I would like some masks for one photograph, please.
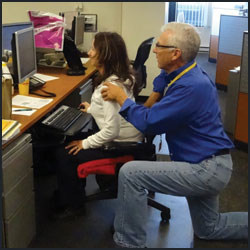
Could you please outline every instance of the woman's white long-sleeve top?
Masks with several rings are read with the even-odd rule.
[[[87,112],[91,114],[95,120],[100,130],[96,133],[88,137],[82,141],[83,149],[94,148],[100,147],[105,143],[111,141],[130,141],[135,142],[142,141],[143,137],[142,133],[137,130],[132,124],[128,122],[119,114],[120,106],[117,102],[113,101],[104,101],[101,94],[101,90],[104,88],[103,83],[106,82],[110,82],[118,86],[121,86],[126,93],[129,98],[134,99],[132,91],[127,88],[123,85],[130,85],[130,81],[127,79],[123,84],[119,81],[117,76],[112,75],[95,88],[91,98],[91,104],[87,111]]]

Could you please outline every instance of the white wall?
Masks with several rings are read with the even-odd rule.
[[[157,39],[160,33],[160,29],[163,24],[164,26],[165,18],[165,2],[125,2],[122,5],[122,35],[125,41],[127,46],[130,59],[135,59],[136,53],[139,46],[141,42],[153,36]],[[141,91],[141,95],[149,95],[152,91],[152,84],[154,77],[158,75],[160,71],[156,63],[155,54],[151,51],[149,58],[146,63],[147,71],[148,74],[147,79],[147,87]]]
[[[209,48],[210,44],[210,37],[211,31],[211,27],[197,27],[198,32],[200,36],[201,42],[200,47],[205,47]]]
[[[103,31],[107,31],[116,32],[120,34],[121,34],[121,24],[122,20],[121,13],[122,3],[120,2],[95,2],[91,3],[87,2],[83,2],[83,13],[88,14],[97,14],[98,18],[97,22],[98,24],[98,32]],[[94,36],[94,33],[85,33],[84,42],[84,48],[86,51],[89,50],[90,46],[91,46],[91,42]]]
[[[75,10],[76,6],[76,3],[70,2],[62,2],[64,3],[56,2],[58,3],[52,2],[3,2],[2,5],[2,23],[24,22],[29,21],[29,19],[27,13],[28,10],[35,10],[48,11],[52,13],[58,14],[60,11]]]

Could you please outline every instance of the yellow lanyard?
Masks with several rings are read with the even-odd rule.
[[[186,73],[196,66],[196,62],[194,62],[194,63],[184,70],[173,79],[168,85],[165,91],[164,96],[166,92],[169,87],[177,80]]]

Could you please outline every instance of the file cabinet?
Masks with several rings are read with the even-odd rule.
[[[3,227],[5,247],[10,248],[26,248],[34,237],[36,232],[35,215],[35,206],[33,184],[33,171],[32,167],[33,163],[32,156],[31,134],[23,134],[5,148],[2,152],[2,200],[3,222]]]

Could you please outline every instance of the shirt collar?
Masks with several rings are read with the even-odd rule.
[[[193,60],[189,62],[183,66],[174,71],[167,75],[167,76],[169,80],[170,81],[171,81],[179,74],[184,70],[194,63],[195,60]]]

